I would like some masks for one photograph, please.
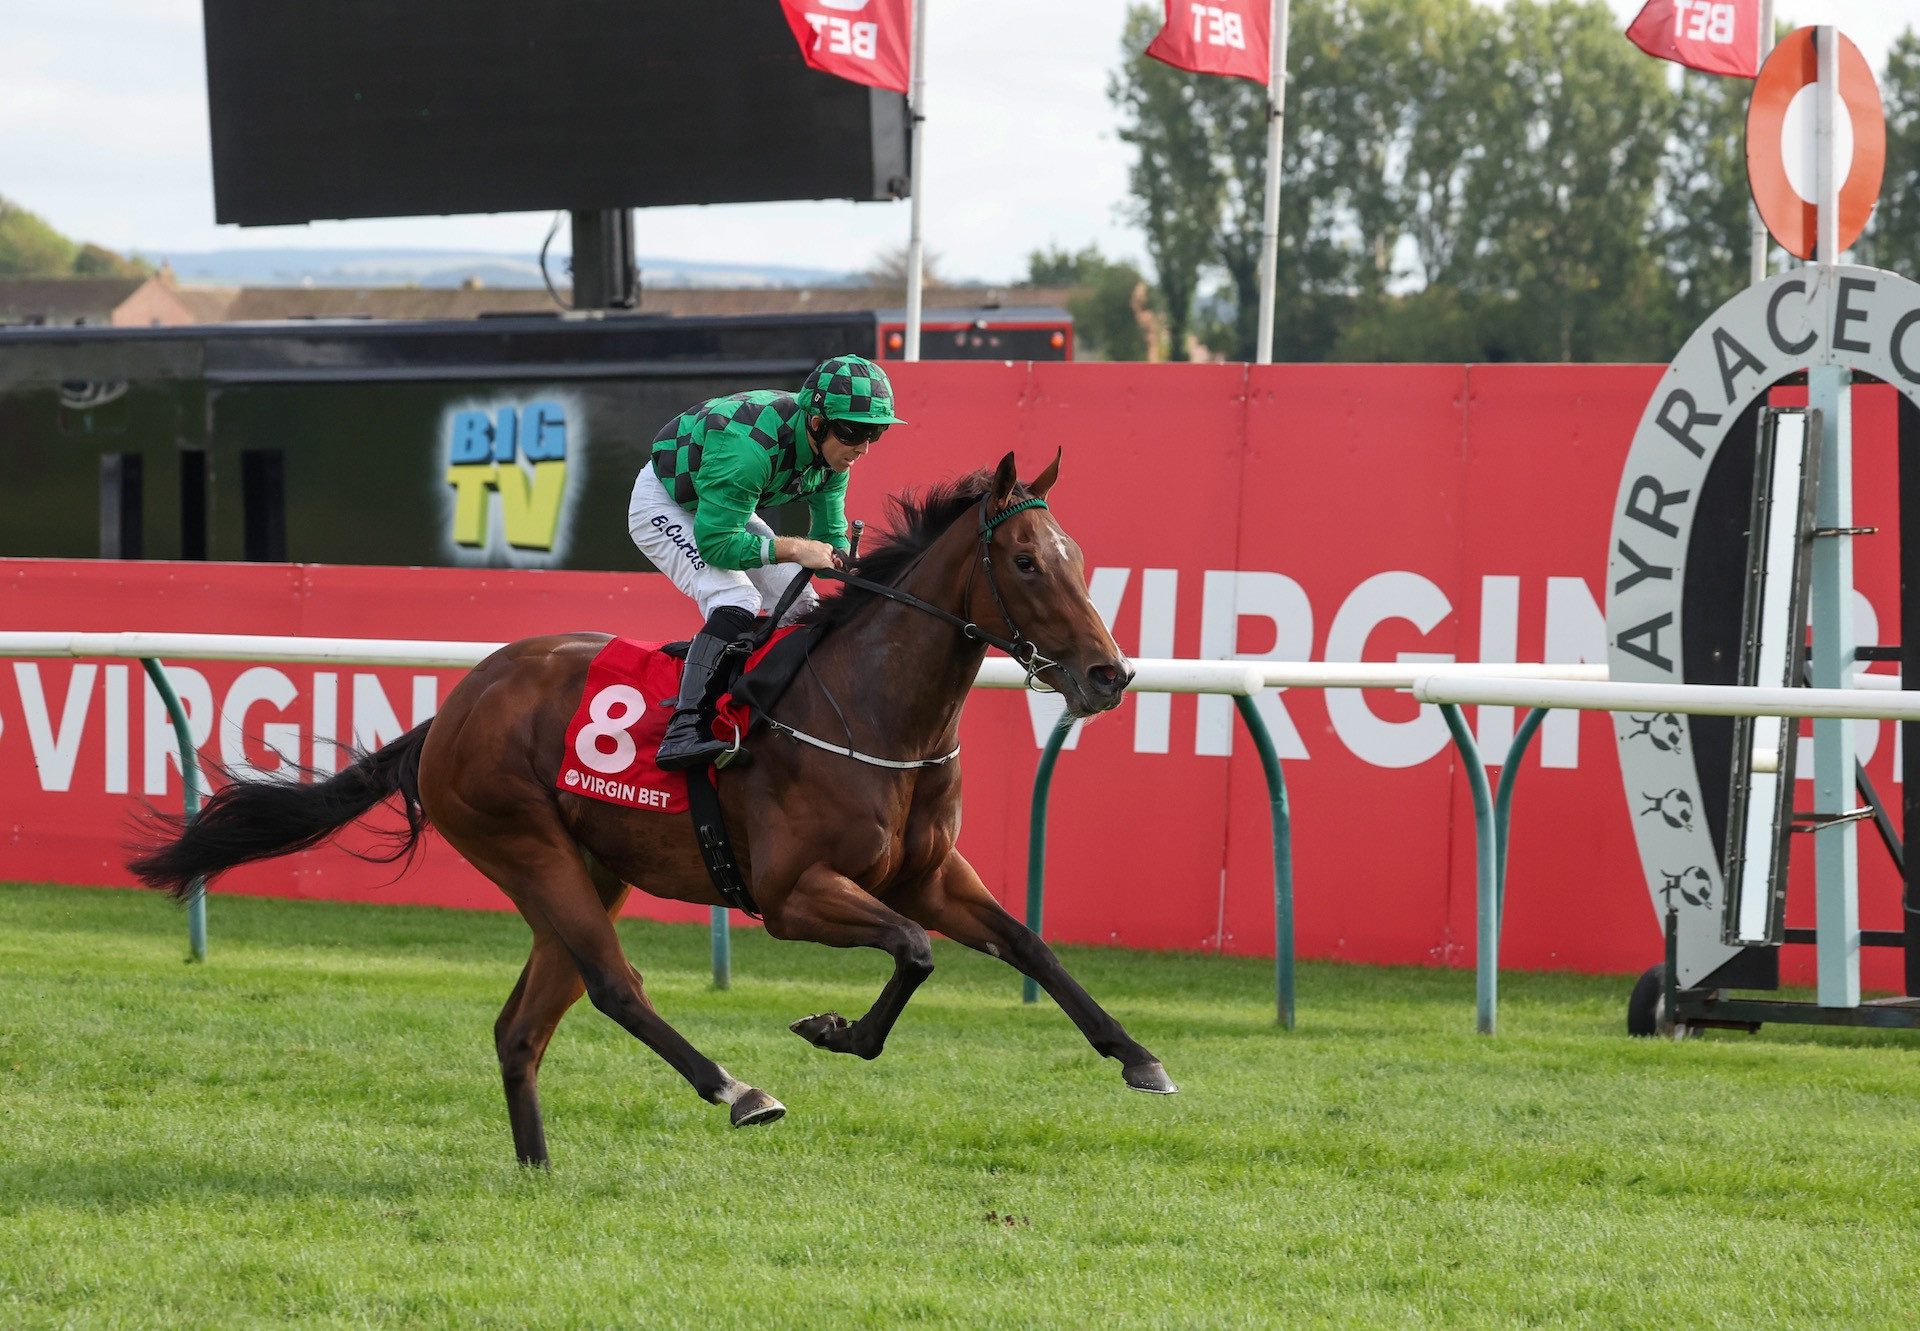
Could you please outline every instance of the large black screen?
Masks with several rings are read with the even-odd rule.
[[[203,0],[217,221],[254,225],[346,218],[829,198],[886,199],[906,193],[908,126],[905,98],[807,69],[775,0]]]

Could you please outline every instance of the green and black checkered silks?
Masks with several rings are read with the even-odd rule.
[[[807,415],[793,394],[772,390],[756,390],[707,401],[671,421],[654,440],[651,464],[672,501],[692,515],[695,540],[701,558],[721,569],[752,569],[772,562],[772,541],[745,530],[758,509],[803,499],[810,512],[809,536],[845,550],[848,543],[845,504],[847,473],[833,471],[814,449],[804,430]]]
[[[882,369],[871,361],[853,354],[830,358],[810,373],[796,399],[807,413],[837,419],[876,424],[905,424],[893,412],[893,396],[890,382]]]
[[[715,435],[751,440],[769,455],[773,470],[761,503],[774,505],[816,491],[831,472],[803,440],[805,415],[794,395],[774,390],[753,390],[704,402],[674,419],[657,435],[652,448],[653,465],[672,500],[692,512],[699,501],[694,478]]]

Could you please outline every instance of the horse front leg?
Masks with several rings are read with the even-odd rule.
[[[835,947],[871,947],[887,952],[894,961],[894,971],[866,1015],[850,1022],[836,1012],[816,1014],[793,1022],[789,1028],[817,1047],[870,1060],[879,1057],[890,1032],[912,994],[934,970],[930,943],[924,928],[888,908],[848,878],[823,865],[815,865],[800,874],[790,890],[777,898],[764,914],[767,931],[774,938],[812,941]]]
[[[1121,1024],[1101,1007],[1067,971],[1046,943],[999,905],[970,864],[954,851],[931,877],[896,902],[908,917],[969,947],[1005,961],[1040,985],[1069,1017],[1097,1052],[1121,1062],[1127,1086],[1148,1093],[1173,1094],[1178,1090],[1156,1057],[1126,1033]]]

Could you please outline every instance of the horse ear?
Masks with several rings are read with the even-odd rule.
[[[1058,477],[1061,454],[1061,450],[1057,449],[1054,461],[1037,477],[1026,484],[1028,489],[1035,497],[1044,497],[1056,481]]]
[[[996,470],[993,481],[993,506],[997,508],[1005,504],[1010,498],[1018,482],[1015,455],[1010,451],[1001,460]]]

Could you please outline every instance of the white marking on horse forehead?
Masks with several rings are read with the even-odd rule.
[[[1048,521],[1039,533],[1036,533],[1035,544],[1043,552],[1046,547],[1046,541],[1050,538],[1054,555],[1064,563],[1071,563],[1072,547],[1062,528],[1056,523]]]

